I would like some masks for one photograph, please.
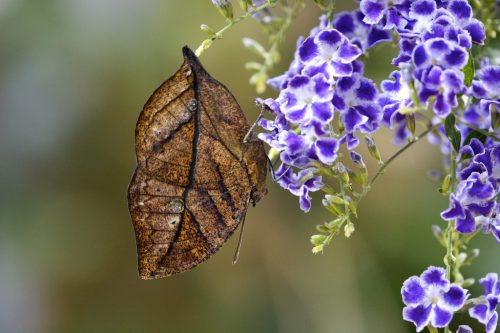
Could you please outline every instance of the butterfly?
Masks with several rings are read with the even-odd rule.
[[[263,144],[258,139],[246,140],[250,127],[240,107],[228,89],[209,75],[193,52],[187,46],[183,50],[184,61],[179,70],[156,90],[146,103],[138,118],[135,134],[135,146],[137,158],[137,165],[128,189],[128,205],[136,236],[139,276],[143,279],[159,278],[183,272],[204,262],[225,243],[245,217],[248,205],[257,203],[267,192],[265,183],[267,159]]]

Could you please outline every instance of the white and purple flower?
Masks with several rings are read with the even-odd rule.
[[[468,296],[467,291],[461,287],[455,284],[451,284],[445,276],[447,272],[442,268],[431,266],[418,277],[413,275],[404,282],[401,292],[404,304],[406,305],[403,311],[403,318],[415,324],[417,332],[419,332],[428,325],[438,328],[445,327],[451,322],[454,313],[462,308]]]
[[[336,90],[333,99],[333,104],[336,109],[340,111],[343,124],[347,133],[346,141],[348,149],[353,149],[358,145],[358,141],[353,135],[356,130],[366,134],[374,132],[379,127],[382,116],[382,109],[377,105],[378,92],[374,83],[370,80],[358,74],[354,74],[350,77],[344,77],[339,79],[336,83]]]
[[[500,301],[500,282],[496,273],[489,273],[486,277],[481,279],[480,281],[485,291],[484,295],[481,299],[481,303],[475,305],[469,309],[469,314],[471,317],[476,319],[486,327],[486,332],[491,333],[495,332],[497,326],[498,318],[497,307]]]
[[[358,58],[362,53],[361,49],[349,41],[349,39],[336,29],[322,30],[315,36],[311,36],[306,39],[299,48],[299,59],[305,66],[302,73],[309,76],[313,76],[317,73],[323,73],[331,83],[337,77],[350,76],[353,72],[353,66],[352,62]]]

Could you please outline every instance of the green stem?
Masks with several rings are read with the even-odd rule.
[[[500,138],[498,137],[496,133],[489,132],[483,129],[481,129],[475,126],[461,120],[457,117],[456,116],[456,121],[463,125],[464,125],[475,131],[476,131],[488,137],[489,137],[495,141],[500,142]]]
[[[197,57],[201,56],[205,50],[209,48],[212,42],[218,39],[222,38],[225,31],[226,31],[236,24],[244,20],[265,9],[274,7],[277,3],[268,1],[260,6],[256,7],[252,10],[232,20],[225,26],[218,31],[211,37],[208,39],[204,40],[196,50],[195,53]]]
[[[416,137],[397,152],[393,155],[385,162],[383,164],[378,170],[377,172],[370,182],[368,186],[369,187],[371,187],[379,177],[391,163],[393,161],[408,149],[422,138],[429,134],[430,132],[434,131],[439,128],[442,124],[443,123],[439,123],[429,128]]]

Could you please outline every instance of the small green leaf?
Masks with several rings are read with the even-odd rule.
[[[469,145],[472,139],[475,138],[484,143],[487,137],[483,134],[477,131],[473,130],[467,135],[467,136],[465,140],[464,141],[464,146],[467,145]]]
[[[455,125],[456,120],[454,115],[450,113],[445,120],[445,131],[446,135],[450,142],[455,152],[458,152],[460,148],[461,140],[461,135]]]
[[[466,86],[470,87],[474,78],[475,74],[475,72],[474,59],[471,51],[469,51],[469,53],[468,58],[469,56],[468,62],[462,70],[464,74],[464,82]]]

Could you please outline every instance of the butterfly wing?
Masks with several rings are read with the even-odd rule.
[[[248,150],[243,140],[249,125],[235,99],[224,86],[211,78],[189,48],[184,48],[184,63],[176,73],[156,90],[146,104],[139,118],[136,129],[136,148],[138,164],[129,188],[129,208],[136,233],[140,276],[145,279],[162,277],[185,271],[204,261],[224,244],[243,219],[256,187],[253,172],[247,167],[247,159],[252,159],[256,148],[252,145],[252,156],[248,156]],[[257,151],[261,161],[265,153],[262,146]],[[260,162],[265,173],[265,163]]]

